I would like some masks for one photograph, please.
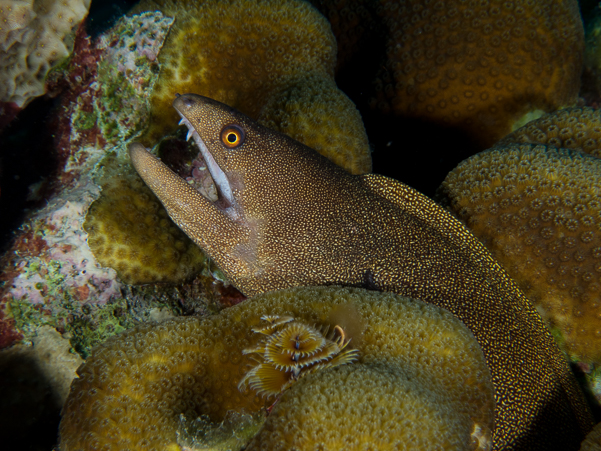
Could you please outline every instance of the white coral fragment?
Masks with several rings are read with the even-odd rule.
[[[23,107],[34,98],[45,93],[44,81],[49,70],[71,53],[73,46],[73,34],[88,12],[91,0],[0,0],[0,102],[14,102],[18,107]]]

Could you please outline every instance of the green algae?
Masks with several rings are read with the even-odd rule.
[[[94,101],[94,109],[98,119],[97,123],[105,139],[114,144],[132,138],[146,127],[149,113],[148,96],[158,77],[159,65],[156,57],[173,21],[157,11],[120,19],[111,31],[109,40],[110,44],[103,59],[99,62],[97,76],[100,92]]]
[[[135,111],[131,111],[129,116],[121,115],[116,113],[123,109],[129,110],[129,107],[138,94],[124,74],[118,70],[108,61],[103,61],[99,64],[98,71],[98,81],[101,87],[102,93],[95,105],[95,110],[99,120],[98,124],[106,140],[127,139],[138,129],[133,124],[129,123],[126,118],[135,117]],[[123,119],[124,123],[120,124]]]
[[[43,313],[43,304],[33,304],[28,300],[18,300],[12,299],[7,302],[7,310],[6,308],[7,317],[13,319],[15,322],[15,328],[25,336],[29,338],[35,336],[35,331],[40,327],[44,325],[49,325],[53,326],[56,318],[53,318]]]
[[[92,305],[84,304],[82,307],[82,315],[73,316],[65,325],[65,331],[71,334],[70,342],[74,350],[84,359],[89,356],[92,348],[101,343],[111,336],[118,334],[138,324],[127,315],[127,306],[125,300],[121,299],[104,305]]]
[[[61,303],[61,309],[53,308],[51,312],[49,306],[40,303],[34,304],[27,299],[13,300],[8,301],[7,308],[8,317],[14,319],[16,328],[29,340],[36,336],[38,329],[43,326],[51,326],[69,337],[72,349],[85,359],[90,355],[91,349],[108,338],[134,326],[139,323],[126,315],[127,307],[124,299],[119,299],[103,305],[67,303]]]
[[[80,111],[76,121],[73,122],[73,126],[80,130],[89,130],[93,128],[96,124],[97,120],[97,116],[95,112],[88,112]]]

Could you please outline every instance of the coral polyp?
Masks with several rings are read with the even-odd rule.
[[[460,129],[485,148],[522,124],[525,117],[533,118],[576,102],[584,50],[583,27],[577,2],[573,0],[558,1],[468,2],[464,1],[424,2],[420,0],[402,2],[382,1],[382,21],[389,33],[386,61],[375,80],[376,92],[374,107],[408,118],[415,118]]]
[[[601,111],[590,107],[583,108],[568,108],[555,111],[529,123],[510,134],[495,144],[496,148],[518,144],[539,144],[559,148],[578,150],[599,158],[601,157]]]
[[[347,349],[350,340],[346,340],[343,329],[337,326],[333,329],[333,333],[328,334],[327,329],[323,331],[287,316],[282,318],[275,316],[266,316],[261,319],[268,323],[267,327],[252,328],[254,332],[263,333],[268,335],[255,346],[244,350],[243,354],[253,354],[259,363],[248,372],[237,386],[241,391],[248,387],[267,398],[278,395],[304,376],[318,370],[354,362],[358,357],[358,349]]]

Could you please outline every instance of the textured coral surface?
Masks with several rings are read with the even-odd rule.
[[[553,110],[576,102],[584,49],[583,28],[576,0],[516,1],[475,1],[457,0],[441,2],[414,0],[403,2],[390,0],[382,2],[380,11],[389,36],[385,66],[376,80],[377,94],[375,104],[380,109],[391,110],[404,117],[416,118],[461,129],[486,148],[512,130],[513,125],[527,113]]]
[[[353,450],[378,451],[404,449],[427,450],[453,450],[488,449],[489,442],[480,447],[477,439],[473,440],[465,426],[466,418],[456,413],[456,409],[448,399],[436,393],[420,381],[409,379],[405,371],[394,365],[368,365],[356,364],[310,375],[284,394],[266,421],[265,425],[245,449],[250,450]]]
[[[88,176],[82,176],[76,185],[50,200],[46,207],[37,211],[23,227],[24,234],[14,242],[15,255],[7,255],[12,270],[3,274],[10,282],[3,286],[4,299],[22,300],[31,304],[46,304],[49,299],[55,300],[84,301],[90,298],[98,302],[105,303],[118,294],[120,285],[114,278],[114,273],[107,269],[98,267],[86,243],[87,236],[82,226],[87,209],[99,191]]]
[[[496,143],[494,147],[502,147],[509,144],[520,143],[536,143],[561,148],[579,150],[597,157],[601,157],[601,111],[590,107],[583,108],[566,108],[545,115],[536,120],[530,122]]]
[[[601,231],[600,227],[601,199],[601,160],[578,151],[530,144],[515,144],[484,152],[465,161],[449,174],[441,188],[456,213],[486,245],[514,278],[551,324],[558,327],[568,350],[576,356],[597,362],[601,362]]]
[[[470,450],[473,431],[481,440],[482,450],[490,447],[494,402],[490,375],[479,345],[463,324],[443,309],[394,295],[349,288],[323,288],[299,288],[262,295],[208,318],[183,318],[140,327],[106,341],[80,369],[64,408],[60,430],[62,451],[107,446],[111,449],[178,449],[176,433],[180,414],[188,418],[206,414],[215,422],[222,421],[228,410],[259,410],[265,401],[250,390],[239,392],[237,386],[253,361],[241,350],[257,343],[261,336],[250,329],[259,326],[263,315],[290,315],[316,326],[341,326],[359,354],[360,369],[339,373],[335,370],[312,373],[305,384],[294,384],[276,406],[278,414],[268,418],[269,432],[262,434],[255,449],[292,449],[282,443],[284,434],[282,416],[301,414],[294,428],[306,422],[305,432],[285,439],[294,441],[294,449],[377,449],[382,437],[379,425],[390,425],[388,444],[417,433],[421,443],[451,443]],[[389,393],[406,393],[408,401],[393,408]],[[317,410],[324,411],[319,423],[304,416]],[[338,414],[347,410],[352,414],[348,421],[339,420]],[[302,396],[309,385],[319,390],[311,396]],[[350,384],[342,398],[340,384],[345,380]],[[422,426],[422,417],[431,420],[427,428]],[[356,428],[367,432],[357,436]],[[359,384],[361,389],[349,390]],[[301,391],[293,395],[298,385]]]
[[[24,215],[23,223],[0,260],[0,349],[18,340],[34,340],[38,328],[47,324],[68,335],[74,350],[85,357],[93,345],[141,320],[170,312],[205,312],[207,304],[217,305],[222,298],[227,305],[244,299],[233,287],[227,287],[218,271],[207,265],[203,274],[191,283],[176,288],[163,286],[125,287],[113,269],[100,265],[88,245],[88,234],[83,226],[88,209],[101,193],[99,185],[119,185],[121,176],[128,173],[129,161],[122,141],[138,134],[148,119],[147,98],[159,70],[156,56],[173,20],[155,12],[121,19],[112,27],[93,41],[80,27],[72,57],[55,83],[65,86],[51,88],[61,93],[49,122],[35,122],[25,115],[13,139],[2,142],[3,170],[10,175],[2,180],[2,208],[14,193],[12,180],[17,179],[20,173],[6,163],[9,154],[31,156],[21,148],[51,132],[52,138],[42,152],[49,153],[48,178],[30,188],[30,196],[38,199]],[[170,221],[166,233],[172,252],[177,241],[169,238],[175,228]],[[160,224],[163,218],[146,215],[145,219]],[[161,262],[160,253],[153,253],[152,262]],[[31,141],[19,139],[20,134],[33,135]],[[24,170],[40,161],[31,161],[24,162]],[[188,248],[193,255],[200,256],[200,250]],[[114,228],[124,223],[111,218]],[[127,243],[111,242],[111,246],[120,247]],[[152,207],[149,197],[141,203]],[[175,268],[168,264],[162,274]],[[117,230],[111,237],[122,236]],[[160,241],[165,232],[154,238]],[[144,238],[137,234],[132,241]],[[23,113],[35,110],[34,105]],[[156,202],[152,208],[160,211]],[[109,213],[119,213],[119,207]],[[140,194],[132,194],[134,201]]]
[[[198,93],[226,103],[315,149],[354,173],[369,172],[371,167],[370,149],[360,116],[353,103],[337,88],[333,78],[336,55],[336,43],[326,19],[308,3],[298,0],[289,1],[277,0],[262,2],[255,0],[206,1],[201,3],[164,1],[147,2],[147,8],[159,6],[162,12],[178,17],[159,57],[163,66],[157,86],[151,98],[153,115],[150,129],[144,138],[146,145],[154,145],[157,139],[176,128],[178,117],[171,107],[175,93]]]
[[[178,228],[170,220],[164,208],[138,176],[122,176],[112,180],[104,186],[100,198],[91,205],[87,215],[84,228],[88,234],[88,245],[102,266],[115,269],[121,280],[129,284],[166,282],[177,283],[190,279],[203,268],[206,259],[200,249]]]
[[[337,162],[358,173],[369,169],[368,141],[354,104],[335,86],[343,87],[372,125],[370,141],[379,157],[398,146],[424,162],[380,165],[377,170],[427,190],[443,157],[453,159],[439,179],[462,158],[452,143],[453,129],[434,133],[433,123],[415,130],[415,142],[408,141],[414,122],[430,121],[460,129],[479,142],[491,143],[526,112],[538,114],[573,102],[578,88],[581,35],[575,1],[544,1],[317,0],[338,41],[338,56],[326,21],[300,1],[153,1],[176,19],[166,52],[158,56],[173,20],[158,12],[124,18],[96,40],[100,17],[82,23],[91,0],[0,0],[0,130],[27,104],[26,111],[57,103],[46,123],[41,113],[18,117],[22,127],[7,129],[16,145],[10,148],[0,141],[0,209],[13,197],[13,186],[31,184],[7,162],[15,152],[29,175],[36,164],[52,166],[45,178],[30,186],[30,196],[41,202],[17,218],[0,210],[0,222],[15,222],[14,240],[0,260],[0,346],[31,347],[48,364],[68,368],[37,341],[45,329],[85,359],[93,345],[139,321],[216,309],[217,301],[234,304],[244,298],[210,265],[192,284],[125,286],[111,268],[101,267],[88,247],[83,222],[89,205],[100,196],[99,186],[123,171],[123,149],[148,124],[150,108],[156,114],[148,145],[176,128],[171,102],[174,92],[198,91],[234,105],[268,125],[318,149],[342,152]],[[317,301],[299,313],[291,299],[280,314],[300,314],[309,324],[342,324],[362,353],[362,363],[310,375],[294,385],[275,406],[253,448],[308,446],[315,440],[344,449],[386,449],[403,433],[403,443],[416,443],[428,436],[428,449],[466,443],[468,405],[449,398],[462,383],[440,388],[449,373],[440,354],[419,353],[419,347],[449,339],[437,327],[438,336],[429,341],[431,322],[383,320],[373,327],[372,342],[361,344],[361,323],[354,312],[331,313]],[[596,169],[584,169],[577,181],[578,193],[562,179],[590,158],[558,150],[550,162],[539,155],[523,157],[541,163],[542,172],[532,196],[533,180],[523,182],[527,169],[516,167],[519,183],[505,180],[514,160],[480,170],[492,183],[481,195],[487,198],[478,228],[504,232],[486,243],[497,242],[496,256],[517,256],[513,275],[535,299],[551,299],[538,308],[552,321],[554,334],[576,359],[590,357],[601,339],[595,322],[598,318],[599,206]],[[55,441],[59,406],[53,397],[51,415],[43,409],[51,394],[46,381],[54,376],[42,365],[19,358],[8,362],[0,398],[7,438],[28,444],[42,434]],[[574,109],[539,120],[504,141],[559,145],[598,154],[598,113]],[[129,367],[118,346],[130,352],[132,334],[101,347],[81,371],[102,375],[105,391],[83,395],[108,400],[74,412],[99,412],[112,428],[124,418],[109,390],[136,387],[117,378]],[[143,383],[149,397],[137,404],[163,413],[194,398],[185,380],[161,375],[164,348],[154,345],[136,355],[153,357],[143,368],[158,370]],[[168,426],[170,441],[178,430],[182,447],[206,446],[207,430],[217,430],[241,446],[235,429],[248,425],[230,412],[235,431],[213,422],[224,417],[194,417],[220,401],[212,395],[201,399],[202,407]],[[219,363],[226,348],[238,351],[253,334],[233,328],[240,342],[204,353],[214,359],[217,376],[203,376],[194,389],[206,382],[221,397],[227,385],[234,398],[247,399],[259,408],[267,401],[239,391],[221,368],[235,367],[240,376],[252,367]],[[599,106],[599,28],[596,24],[589,41],[589,75],[598,95],[585,104]],[[258,313],[248,313],[250,319],[202,320],[211,343],[229,340],[221,325],[259,323]],[[22,134],[54,137],[42,162],[30,160]],[[577,367],[589,371],[591,384],[601,403],[601,368],[580,360]],[[488,446],[489,429],[471,436],[471,443]],[[196,320],[171,321],[182,337]],[[114,24],[116,2],[109,0],[91,5],[109,9]],[[488,391],[460,387],[463,400]],[[583,445],[583,449],[601,449],[594,432]],[[396,427],[416,410],[422,420]],[[395,357],[372,361],[370,355],[383,350]],[[149,343],[156,338],[150,327],[139,328]],[[358,392],[371,403],[349,403]],[[126,439],[139,432],[125,421]],[[162,78],[151,104],[152,88],[160,71]],[[390,310],[378,309],[365,316],[376,319]],[[489,408],[482,408],[482,423],[490,422]],[[525,146],[520,155],[536,154],[534,146]],[[446,341],[438,349],[442,355],[453,347]],[[452,363],[465,369],[465,361],[451,357]],[[440,137],[441,146],[430,146],[432,136]],[[188,361],[209,368],[194,355]],[[184,402],[174,401],[172,394],[183,394]],[[409,352],[400,369],[395,362]],[[535,349],[527,360],[538,361]],[[197,173],[205,162],[195,160]],[[572,347],[572,339],[585,344]]]
[[[50,69],[69,55],[73,48],[73,32],[87,15],[91,0],[1,0],[0,5],[0,102],[14,102],[21,108],[33,98],[44,94],[45,90],[44,84],[45,78]]]

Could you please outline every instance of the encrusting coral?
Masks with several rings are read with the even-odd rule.
[[[449,443],[456,449],[490,449],[494,411],[493,387],[482,351],[471,333],[461,322],[444,309],[391,294],[352,288],[317,287],[297,288],[264,294],[222,311],[219,315],[199,319],[191,317],[170,320],[156,325],[144,325],[108,340],[100,346],[79,370],[64,408],[60,429],[60,449],[64,451],[95,447],[99,449],[181,449],[179,443],[190,441],[182,435],[180,414],[186,421],[205,415],[214,423],[220,423],[232,410],[254,412],[264,407],[265,399],[251,390],[238,391],[238,386],[254,363],[243,350],[256,346],[263,335],[252,331],[265,328],[263,317],[291,317],[303,327],[341,330],[356,350],[358,362],[315,371],[293,384],[281,395],[259,434],[249,445],[250,449],[272,450],[281,449],[309,450],[321,445],[325,449],[392,449],[405,439],[432,449]],[[296,432],[292,435],[286,433],[288,417],[297,417],[290,426]]]
[[[532,144],[508,144],[481,153],[465,161],[449,174],[441,187],[441,192],[453,210],[483,242],[535,304],[543,316],[560,330],[566,348],[573,356],[601,363],[601,226],[601,160],[579,151]],[[524,136],[533,129],[538,140],[538,133],[544,134],[548,142],[557,139],[539,130],[541,126],[537,124],[525,128]],[[578,139],[573,139],[575,147],[579,147]]]
[[[182,303],[175,299],[189,288],[171,287],[124,287],[114,270],[99,264],[86,242],[89,236],[83,227],[89,207],[100,195],[100,185],[104,185],[108,176],[124,171],[108,169],[123,151],[122,139],[138,134],[149,114],[145,106],[157,67],[156,56],[172,21],[157,12],[119,19],[116,24],[93,40],[87,37],[84,26],[78,27],[74,50],[68,60],[52,71],[50,77],[62,86],[47,89],[61,93],[55,102],[39,102],[47,106],[54,104],[51,115],[41,122],[25,120],[15,122],[0,146],[3,156],[14,155],[28,172],[42,166],[50,172],[44,182],[33,186],[44,201],[34,204],[20,217],[21,225],[0,257],[0,348],[11,345],[14,340],[33,341],[41,326],[49,325],[69,335],[72,349],[84,357],[93,345],[133,324],[156,306],[181,312]],[[218,303],[221,285],[211,285],[210,272],[206,271],[195,283],[195,304],[201,311],[209,296]],[[16,194],[1,181],[3,200]],[[49,159],[41,161],[31,153],[32,148]],[[3,225],[12,215],[4,210],[0,221]],[[145,296],[136,295],[138,301],[132,301],[134,292],[144,292]],[[21,170],[13,168],[3,175],[16,174]],[[0,129],[4,118],[0,107]],[[15,8],[19,2],[10,2]]]
[[[73,34],[88,12],[92,0],[0,0],[0,102],[13,102],[20,107],[25,106],[30,100],[45,93],[44,81],[48,71],[70,54],[73,48]]]
[[[530,122],[507,136],[495,144],[495,147],[501,147],[512,144],[527,143],[541,144],[556,147],[583,151],[596,157],[601,157],[601,111],[588,107],[583,108],[565,108],[545,115],[536,120]]]
[[[115,269],[120,279],[129,284],[154,283],[162,282],[179,283],[191,278],[203,268],[206,258],[200,249],[177,227],[173,224],[163,207],[138,176],[132,175],[114,178],[105,185],[99,198],[91,204],[83,227],[89,235],[87,242],[95,257],[102,266]]]
[[[166,14],[177,18],[158,58],[163,67],[151,98],[152,117],[150,128],[141,141],[151,146],[166,133],[176,128],[179,118],[171,107],[174,93],[195,92],[228,104],[274,129],[287,134],[313,148],[353,173],[363,173],[371,171],[371,156],[366,134],[359,113],[352,102],[337,88],[333,78],[336,59],[336,42],[326,19],[308,3],[300,0],[231,0],[227,2],[212,0],[201,2],[157,0],[143,3],[140,9],[160,9]]]

